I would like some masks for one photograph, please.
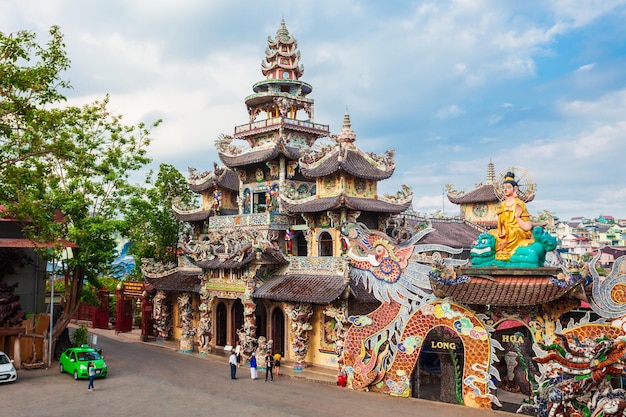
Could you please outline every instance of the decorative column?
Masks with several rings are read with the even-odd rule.
[[[194,351],[194,342],[195,330],[193,324],[192,308],[191,303],[191,298],[189,293],[181,293],[178,298],[178,309],[182,325],[179,347],[180,352],[186,353],[190,353]]]
[[[256,306],[252,298],[252,295],[255,288],[254,281],[251,277],[246,283],[245,290],[242,299],[244,317],[243,328],[238,333],[239,340],[242,347],[246,361],[254,350],[256,339],[256,319],[255,312]]]
[[[324,316],[331,319],[328,327],[325,320],[324,340],[330,342],[334,343],[336,353],[338,358],[339,374],[341,375],[345,375],[344,368],[344,344],[348,329],[346,325],[348,322],[346,301],[342,301],[340,306],[336,307],[332,305],[327,306],[324,311]]]
[[[170,308],[166,301],[167,296],[165,292],[159,289],[153,299],[154,305],[153,317],[154,319],[154,327],[157,333],[157,341],[166,341],[170,336],[171,330],[172,328]]]
[[[310,338],[310,332],[312,328],[309,320],[313,313],[312,305],[307,303],[284,303],[284,309],[291,321],[291,332],[292,350],[295,358],[294,371],[300,371],[306,367],[305,361],[309,346]]]
[[[200,317],[196,331],[199,355],[207,355],[211,350],[210,342],[212,337],[211,330],[211,316],[214,297],[207,288],[206,278],[203,278],[200,293],[200,303],[199,307]]]

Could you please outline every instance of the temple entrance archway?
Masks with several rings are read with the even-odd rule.
[[[255,309],[256,331],[256,335],[257,339],[262,336],[267,337],[267,311],[263,303],[258,301],[255,304]]]
[[[274,352],[277,352],[284,356],[285,348],[285,319],[283,311],[279,308],[275,308],[272,312],[271,319],[271,338],[273,341],[273,348]]]
[[[517,320],[509,319],[500,322],[495,325],[496,330],[491,337],[499,342],[504,349],[496,352],[499,362],[494,363],[502,379],[496,383],[497,388],[501,390],[509,393],[522,395],[520,401],[530,396],[532,389],[529,381],[531,380],[530,374],[538,374],[536,364],[532,359],[535,354],[532,348],[534,341],[532,333],[525,323]]]
[[[227,313],[226,306],[224,302],[220,302],[216,308],[216,346],[227,346]]]
[[[420,351],[419,358],[413,371],[412,379],[413,383],[412,397],[436,401],[458,404],[457,393],[460,393],[460,389],[464,363],[464,346],[462,340],[455,331],[445,326],[437,326],[428,333]]]
[[[237,333],[243,326],[244,322],[244,308],[242,303],[240,299],[236,299],[233,304],[231,308],[231,316],[232,320],[231,333],[231,344],[234,346],[239,339]]]

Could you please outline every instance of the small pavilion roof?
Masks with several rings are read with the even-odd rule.
[[[225,165],[232,168],[264,162],[272,160],[283,154],[288,160],[296,160],[300,157],[301,149],[284,143],[282,139],[277,142],[273,142],[249,149],[241,153],[235,154],[227,152],[218,148],[218,154],[220,158]]]
[[[449,298],[456,303],[473,305],[512,306],[527,306],[538,305],[551,302],[567,295],[572,288],[580,284],[580,280],[573,279],[569,282],[558,280],[557,275],[560,270],[555,268],[530,268],[522,270],[508,270],[504,268],[457,268],[457,280],[445,281],[431,276],[430,280],[433,289],[440,298]]]
[[[152,277],[148,275],[144,275],[145,280],[153,289],[167,291],[200,293],[201,281],[199,274],[196,272],[190,272],[173,269],[169,273],[163,274],[157,277]]]
[[[495,183],[487,183],[479,184],[475,189],[465,193],[448,193],[447,197],[451,203],[456,204],[488,203],[500,201],[496,193]],[[534,198],[535,194],[533,193],[525,198],[519,197],[525,202],[531,202]]]
[[[267,281],[253,293],[253,298],[270,299],[275,301],[292,302],[304,302],[318,304],[327,304],[339,298],[345,289],[349,282],[344,279],[343,275],[321,275],[313,273],[311,274],[301,274],[275,275]]]
[[[376,155],[372,153],[365,153],[354,144],[356,140],[356,134],[351,128],[350,118],[347,113],[344,117],[343,129],[334,137],[336,144],[326,146],[316,150],[311,149],[303,153],[299,161],[300,168],[303,175],[309,178],[316,178],[326,176],[335,172],[342,170],[358,178],[374,180],[381,180],[389,178],[395,170],[395,162],[393,158],[393,151],[389,151],[384,155]]]
[[[219,167],[214,163],[214,171],[210,171],[202,173],[198,173],[195,169],[189,168],[190,174],[188,180],[189,188],[196,193],[200,193],[215,186],[217,186],[238,192],[239,186],[239,179],[237,174],[231,169],[227,167]]]
[[[281,200],[281,207],[287,212],[291,214],[318,212],[338,208],[343,206],[355,210],[397,214],[403,212],[411,205],[412,199],[401,203],[393,203],[377,199],[372,199],[349,196],[341,194],[337,196],[318,198],[315,196],[302,200],[292,200],[283,195],[280,196]]]

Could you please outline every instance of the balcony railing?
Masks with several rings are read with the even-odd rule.
[[[280,117],[279,117],[253,122],[235,127],[235,136],[237,136],[251,133],[255,131],[280,126],[281,124],[286,127],[292,126],[293,127],[303,128],[320,133],[328,134],[330,132],[329,125],[313,123],[309,121]]]
[[[249,227],[270,228],[278,230],[283,230],[288,228],[289,224],[288,218],[286,215],[275,213],[257,213],[253,214],[220,216],[213,216],[209,218],[209,229],[225,228],[232,227]]]

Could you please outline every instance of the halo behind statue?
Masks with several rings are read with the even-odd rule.
[[[505,199],[502,187],[503,182],[507,173],[512,171],[515,175],[515,179],[518,185],[518,196],[522,201],[527,202],[534,200],[535,192],[537,187],[527,170],[524,168],[516,166],[512,166],[500,172],[496,177],[494,186],[496,195],[501,202]]]

